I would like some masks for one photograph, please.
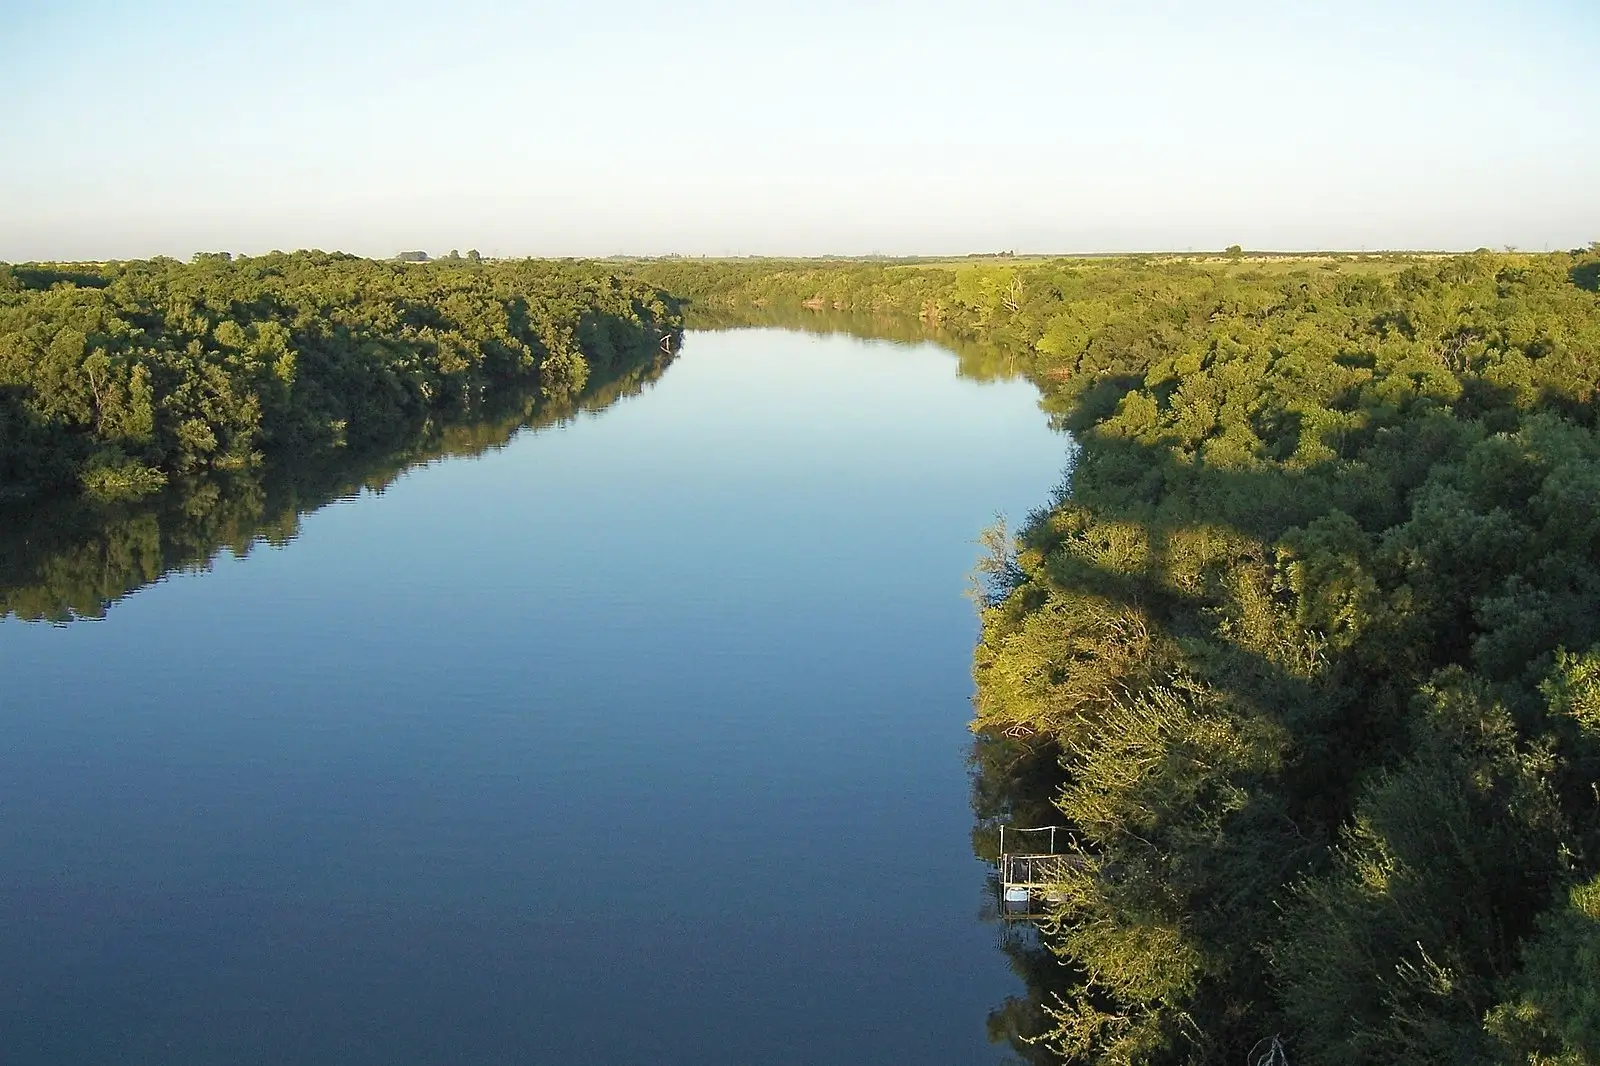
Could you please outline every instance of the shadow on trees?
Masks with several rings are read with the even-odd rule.
[[[1038,821],[1040,794],[1055,798],[1075,776],[1120,772],[1082,751],[1117,750],[1102,734],[1142,721],[1106,708],[1129,702],[1156,717],[1163,692],[1200,710],[1163,719],[1158,743],[1126,754],[1144,761],[1140,786],[1108,784],[1092,800],[1124,803],[1122,828],[1086,833],[1079,846],[1109,862],[1127,931],[1164,913],[1200,962],[1171,1024],[1176,1061],[1225,1061],[1276,1030],[1291,1032],[1262,945],[1282,939],[1281,910],[1291,886],[1339,876],[1337,844],[1384,781],[1423,780],[1443,764],[1470,805],[1463,821],[1550,845],[1491,867],[1406,849],[1403,837],[1388,838],[1397,861],[1428,870],[1435,883],[1422,890],[1435,915],[1459,914],[1463,934],[1446,945],[1466,974],[1512,975],[1567,869],[1562,852],[1595,855],[1596,817],[1580,741],[1551,772],[1549,788],[1567,799],[1573,830],[1559,846],[1517,826],[1514,809],[1473,789],[1510,790],[1516,774],[1485,755],[1436,754],[1474,743],[1472,731],[1440,733],[1420,705],[1419,684],[1451,684],[1503,706],[1529,748],[1558,743],[1540,688],[1561,649],[1584,650],[1600,641],[1600,546],[1593,493],[1595,401],[1545,389],[1528,400],[1498,382],[1462,372],[1460,397],[1450,406],[1399,410],[1376,402],[1349,410],[1360,429],[1331,431],[1320,440],[1330,457],[1310,464],[1216,463],[1197,450],[1137,440],[1113,420],[1139,379],[1105,374],[1061,410],[1082,448],[1063,498],[1035,516],[1019,540],[1028,576],[1003,592],[996,610],[1013,612],[1006,639],[1030,639],[1062,701],[979,712],[974,809],[983,836],[1001,808],[989,795],[1047,789],[1009,810]],[[1150,658],[1107,675],[1103,707],[1084,697],[1071,676],[1103,668],[1091,637],[1069,622],[1031,639],[1028,618],[1076,607],[1149,627]],[[1028,1006],[1007,1002],[991,1025],[1009,1039],[1037,1025],[1053,997],[1094,1004],[1099,986],[1069,966],[1043,979],[1035,949],[1008,953],[1033,994]],[[986,755],[1005,727],[1034,730],[1073,750],[1058,781],[1015,774]],[[1481,1019],[1504,993],[1500,979],[1460,980],[1440,1032]],[[1298,416],[1255,426],[1269,455],[1306,431]],[[1355,1024],[1382,1029],[1393,1007],[1377,1000]],[[1098,1006],[1112,1029],[1126,1020],[1127,1002]],[[1382,955],[1364,978],[1384,987]],[[1422,792],[1411,806],[1420,810],[1445,794]]]
[[[77,269],[69,264],[21,264],[9,268],[24,290],[45,290],[57,284],[68,284],[82,288],[101,288],[109,284],[109,278],[89,265]]]

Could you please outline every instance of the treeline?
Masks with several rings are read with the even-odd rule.
[[[957,355],[957,376],[976,381],[991,381],[1017,377],[1019,369],[1015,353],[984,338],[967,333],[937,328],[910,317],[830,309],[810,309],[794,305],[775,304],[766,306],[733,308],[724,306],[694,305],[684,307],[685,327],[698,330],[769,328],[825,335],[845,335],[862,339],[891,341],[906,344],[933,343]]]
[[[485,408],[428,417],[396,448],[363,452],[345,448],[300,457],[296,462],[176,477],[160,489],[137,499],[104,500],[84,494],[51,496],[11,505],[0,524],[0,617],[59,623],[103,616],[116,601],[174,571],[205,570],[223,549],[242,558],[262,544],[280,547],[297,537],[302,517],[334,501],[364,491],[382,492],[409,468],[450,457],[473,456],[505,446],[520,430],[561,424],[583,411],[597,411],[640,392],[659,378],[673,356],[651,349],[635,359],[617,362],[606,375],[592,374],[580,394],[550,400],[535,388],[493,396]]]
[[[1280,1035],[1291,1062],[1600,1063],[1600,248],[1550,255],[1474,255],[1379,262],[1204,265],[1162,260],[921,267],[672,262],[643,268],[652,281],[711,306],[799,306],[896,314],[981,337],[1014,353],[1080,447],[1064,487],[993,560],[975,676],[980,763],[990,778],[1017,744],[1049,756],[1050,772],[1030,771],[1049,795],[1012,795],[980,772],[976,805],[985,828],[1052,800],[1079,856],[1045,940],[1063,962],[1050,980],[1017,953],[1032,986],[1053,994],[1029,1010],[1012,1003],[994,1017],[997,1036],[1040,1037],[1061,1057],[1095,1063],[1239,1063]]]
[[[106,499],[147,494],[178,475],[253,467],[269,457],[305,457],[337,450],[395,446],[431,416],[472,410],[502,391],[535,388],[554,401],[580,394],[591,375],[604,376],[673,342],[682,325],[674,300],[644,283],[586,264],[521,261],[486,264],[465,259],[423,264],[386,263],[337,254],[302,252],[243,258],[223,254],[109,264],[0,266],[0,498],[79,489]]]

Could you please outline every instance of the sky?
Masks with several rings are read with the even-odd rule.
[[[1596,0],[1210,0],[1206,3],[1141,0],[809,0],[531,0],[277,0],[273,3],[0,0],[0,260],[122,258],[316,247],[384,257],[410,248],[510,256],[1019,253],[1210,249],[1565,248],[1600,239],[1600,5]]]

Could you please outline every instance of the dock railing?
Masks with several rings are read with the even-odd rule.
[[[1058,833],[1065,835],[1066,827],[1050,826],[1023,828],[1001,825],[1000,830],[1000,853],[996,868],[1000,917],[1007,919],[1033,919],[1047,915],[1051,903],[1059,901],[1059,887],[1065,879],[1067,870],[1077,862],[1077,855],[1057,853]],[[1012,836],[1012,845],[1027,849],[1013,852],[1007,850],[1007,831]],[[1042,843],[1049,851],[1037,850]]]

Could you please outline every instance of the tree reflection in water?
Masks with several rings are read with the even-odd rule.
[[[1059,813],[1050,802],[1065,781],[1056,745],[1046,738],[979,734],[973,741],[970,758],[974,823],[972,845],[974,856],[993,865],[999,858],[999,829],[1001,825],[1043,825],[1059,821]],[[1044,1007],[1057,995],[1081,984],[1081,976],[1053,953],[1035,922],[1000,920],[997,905],[985,910],[985,919],[996,926],[999,946],[1013,971],[1024,984],[1025,994],[1011,996],[988,1013],[987,1026],[990,1042],[1008,1045],[1022,1061],[1032,1064],[1054,1064],[1062,1060],[1035,1040],[1052,1026]]]
[[[446,458],[473,456],[504,447],[523,429],[541,430],[639,394],[662,376],[673,356],[660,351],[651,358],[590,382],[579,397],[561,402],[541,401],[531,390],[448,421],[430,419],[413,427],[410,436],[386,450],[350,453],[178,480],[154,495],[127,502],[98,502],[86,497],[57,498],[0,509],[0,617],[61,624],[104,617],[113,603],[173,572],[207,570],[222,549],[243,558],[259,543],[282,547],[297,537],[302,517],[340,499],[365,491],[382,492],[408,469]]]

